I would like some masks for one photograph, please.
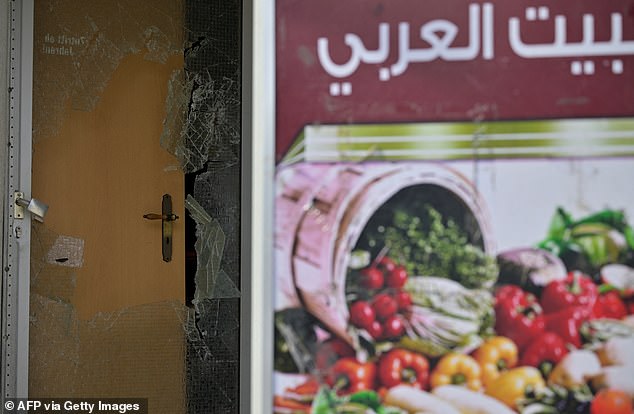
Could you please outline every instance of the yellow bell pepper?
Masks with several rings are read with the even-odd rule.
[[[501,401],[511,408],[517,409],[516,403],[526,396],[527,392],[532,391],[537,393],[545,388],[545,382],[539,370],[532,367],[520,367],[512,369],[501,374],[497,379],[493,380],[487,388],[486,393],[491,396]]]
[[[516,345],[511,339],[501,336],[496,336],[486,340],[475,352],[473,356],[480,365],[482,372],[482,379],[485,386],[489,386],[492,381],[499,377],[501,373],[516,366],[518,359],[518,349]]]
[[[444,385],[463,385],[470,389],[477,391],[482,388],[481,375],[481,369],[476,360],[468,355],[454,353],[450,353],[441,358],[431,375],[430,381],[432,388]]]

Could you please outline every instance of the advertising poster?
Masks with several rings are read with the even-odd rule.
[[[431,413],[631,413],[634,394],[634,9],[634,0],[454,1],[280,0],[276,1],[276,159],[274,221],[275,351],[273,380],[275,413],[354,413],[398,414]]]

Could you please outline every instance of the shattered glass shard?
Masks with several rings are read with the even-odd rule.
[[[203,299],[239,297],[240,293],[233,282],[220,267],[224,251],[225,235],[217,221],[211,217],[193,197],[189,194],[184,202],[196,224],[196,232],[197,240],[195,246],[197,257],[197,268],[195,277],[196,287],[193,303],[196,307]]]
[[[185,71],[173,73],[169,86],[166,104],[166,117],[160,145],[179,159],[185,173],[191,173],[203,169],[206,163],[227,159],[227,148],[240,143],[240,85],[232,79],[226,78],[219,80],[213,79],[208,71],[191,74]],[[237,159],[238,153],[231,157]]]

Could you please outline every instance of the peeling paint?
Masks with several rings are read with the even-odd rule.
[[[74,266],[67,266],[66,263],[77,264],[82,260],[83,254],[70,244],[64,244],[63,240],[72,239],[75,245],[81,243],[83,248],[83,241],[69,236],[60,236],[49,230],[40,223],[33,223],[31,235],[31,292],[51,299],[67,303],[71,302],[77,282]],[[68,257],[68,261],[61,263],[57,261]]]
[[[83,263],[84,240],[78,238],[61,235],[58,236],[53,245],[47,253],[46,260],[49,264],[55,264],[68,267],[81,267]]]

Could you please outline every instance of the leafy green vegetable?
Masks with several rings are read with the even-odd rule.
[[[395,408],[382,405],[379,397],[376,392],[371,390],[361,391],[348,396],[338,396],[334,390],[323,386],[316,395],[311,408],[311,413],[316,414],[370,414],[374,413],[379,414],[405,414],[402,410]]]
[[[349,402],[359,403],[376,410],[381,406],[381,402],[379,397],[377,393],[374,391],[367,390],[369,391],[360,391],[351,395],[349,398]]]
[[[561,258],[569,269],[576,269],[595,276],[602,266],[609,263],[616,263],[631,264],[634,260],[634,231],[627,221],[622,211],[607,209],[587,216],[575,221],[569,213],[559,207],[552,218],[547,238],[539,243],[539,247],[548,250]]]
[[[311,408],[311,412],[314,414],[332,414],[336,406],[340,401],[335,392],[328,388],[322,387],[316,395]]]
[[[565,233],[567,229],[573,222],[573,220],[569,213],[558,207],[551,221],[550,227],[548,233],[548,238],[552,239],[557,240],[565,238]]]
[[[478,244],[480,235],[479,229],[468,232],[462,227],[473,227],[472,219],[463,218],[472,225],[461,224],[459,219],[449,214],[445,217],[430,204],[412,197],[406,197],[387,204],[377,211],[374,217],[368,224],[357,245],[357,249],[369,249],[374,257],[383,249],[387,247],[389,256],[405,266],[409,275],[417,275],[446,277],[457,281],[469,288],[490,287],[496,280],[498,273],[496,259],[487,255]],[[475,237],[468,233],[476,233]]]

